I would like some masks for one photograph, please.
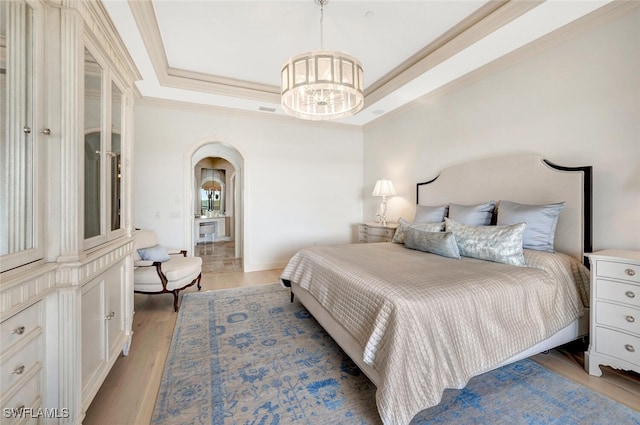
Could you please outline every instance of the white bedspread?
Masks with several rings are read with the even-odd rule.
[[[378,411],[384,424],[408,424],[419,411],[438,404],[445,388],[463,388],[470,378],[494,366],[557,332],[584,313],[583,301],[588,300],[589,271],[576,260],[566,255],[524,250],[528,267],[518,267],[467,258],[457,260],[407,249],[402,244],[378,243],[317,247],[301,250],[292,258],[282,274],[282,279],[293,281],[310,292],[361,345],[365,361],[380,374],[381,381],[376,394]]]

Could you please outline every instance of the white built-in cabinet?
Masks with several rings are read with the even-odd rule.
[[[91,401],[97,392],[114,362],[122,350],[129,350],[126,344],[126,337],[124,299],[125,265],[122,261],[82,286],[81,320],[82,324],[82,380],[83,410],[87,409]]]
[[[133,247],[131,189],[133,106],[137,93],[134,84],[139,75],[100,2],[56,0],[0,0],[0,89],[2,96],[0,115],[2,189],[0,193],[0,404],[3,423],[81,424],[87,409],[118,357],[127,354],[131,343],[133,310]]]

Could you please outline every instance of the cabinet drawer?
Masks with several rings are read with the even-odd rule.
[[[640,366],[640,337],[635,337],[618,331],[596,327],[596,343],[596,351],[616,358],[624,360],[635,365]]]
[[[371,236],[375,236],[392,237],[394,233],[394,229],[390,229],[371,227],[367,227],[366,229],[366,233]]]
[[[21,378],[27,375],[31,375],[33,368],[41,368],[42,351],[41,346],[41,342],[42,336],[40,335],[10,357],[0,359],[0,379],[4,390],[10,387]]]
[[[42,326],[42,302],[38,302],[6,320],[0,324],[0,344],[3,351],[7,350],[10,346],[23,338],[38,327]]]
[[[596,279],[596,292],[595,296],[599,299],[614,301],[631,305],[631,306],[640,307],[640,286],[621,282],[617,282],[601,279]]]
[[[596,272],[598,277],[604,277],[616,279],[620,279],[638,283],[640,283],[640,266],[624,263],[610,261],[598,260],[596,263]]]
[[[640,309],[636,309],[628,306],[624,306],[598,301],[596,304],[596,323],[617,328],[640,336]]]

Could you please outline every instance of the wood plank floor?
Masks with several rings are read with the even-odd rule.
[[[119,357],[107,378],[88,410],[83,423],[87,425],[122,425],[134,424],[147,425],[150,421],[164,366],[177,316],[172,307],[173,297],[169,294],[152,296],[135,294],[134,334],[129,355]],[[603,366],[603,377],[592,377],[583,370],[583,355],[584,347],[580,344],[571,344],[544,354],[540,354],[533,357],[536,362],[572,380],[634,409],[640,411],[640,375],[632,372],[621,372]],[[214,290],[268,284],[277,282],[282,270],[274,270],[246,273],[224,270],[220,272],[209,271],[203,273],[202,291]],[[197,292],[197,288],[188,288],[187,292]]]

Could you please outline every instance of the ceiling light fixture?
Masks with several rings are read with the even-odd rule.
[[[363,75],[363,69],[361,63],[354,57],[339,51],[324,50],[323,41],[323,21],[324,7],[329,0],[314,0],[321,7],[320,24],[321,49],[296,55],[287,60],[283,66],[281,72],[282,89],[281,105],[286,112],[299,118],[313,120],[330,120],[353,115],[362,109],[364,104]]]

